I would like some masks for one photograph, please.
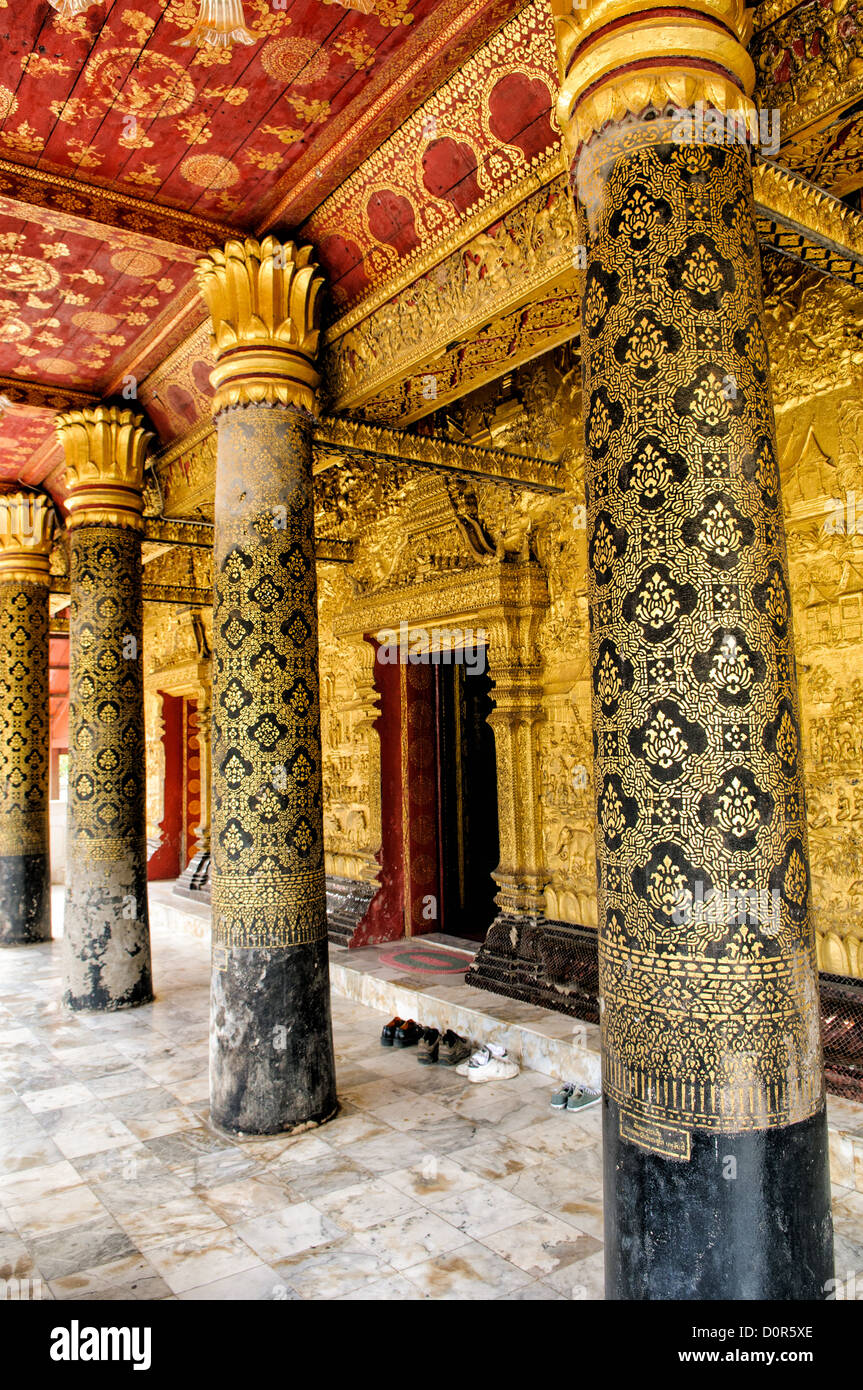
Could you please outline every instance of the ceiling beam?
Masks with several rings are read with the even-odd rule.
[[[0,158],[0,213],[39,222],[39,211],[44,209],[53,224],[91,236],[99,227],[121,230],[131,247],[193,264],[202,251],[244,233],[226,224],[105,187],[90,184]]]
[[[414,434],[381,426],[360,424],[352,421],[325,417],[316,424],[313,435],[314,471],[318,474],[354,457],[456,475],[469,480],[502,484],[537,492],[558,494],[564,491],[557,463],[501,450],[484,448],[437,437]]]

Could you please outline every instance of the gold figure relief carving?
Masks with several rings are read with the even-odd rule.
[[[353,589],[346,575],[331,566],[323,574],[319,586],[320,675],[322,698],[321,726],[323,757],[324,837],[327,873],[360,881],[376,882],[379,870],[375,857],[381,843],[380,739],[373,725],[378,716],[378,697],[374,687],[374,646],[360,638],[339,639],[332,633],[333,618],[350,598]]]
[[[328,392],[342,407],[358,403],[387,381],[424,362],[442,345],[467,335],[478,326],[528,297],[534,284],[553,283],[555,276],[574,285],[575,223],[565,180],[559,179],[537,191],[488,230],[480,232],[463,247],[355,325],[330,333],[325,358]]]

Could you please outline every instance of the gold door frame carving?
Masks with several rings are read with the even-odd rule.
[[[480,570],[458,571],[400,589],[369,594],[348,603],[333,625],[335,637],[362,639],[365,634],[381,636],[405,623],[407,634],[435,628],[486,633],[488,669],[494,685],[490,696],[495,705],[488,719],[495,733],[500,862],[492,876],[499,887],[496,899],[503,915],[541,917],[544,907],[544,889],[551,876],[543,863],[543,844],[539,788],[539,730],[544,719],[542,679],[543,662],[536,644],[540,626],[548,610],[548,590],[543,572],[535,562],[508,562],[493,560]],[[457,649],[459,642],[442,642],[443,649]]]

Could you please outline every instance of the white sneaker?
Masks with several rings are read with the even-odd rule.
[[[489,1048],[485,1046],[481,1046],[474,1050],[470,1057],[456,1066],[455,1071],[457,1075],[468,1076],[470,1069],[484,1065],[490,1060],[491,1056]]]
[[[489,1055],[488,1060],[481,1064],[468,1070],[468,1079],[474,1083],[504,1079],[511,1079],[519,1074],[519,1065],[508,1057],[504,1051],[502,1056]]]

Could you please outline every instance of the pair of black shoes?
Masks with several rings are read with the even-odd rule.
[[[422,1036],[424,1031],[420,1025],[413,1020],[403,1020],[399,1018],[395,1018],[383,1027],[381,1034],[381,1045],[402,1048],[416,1046]]]

